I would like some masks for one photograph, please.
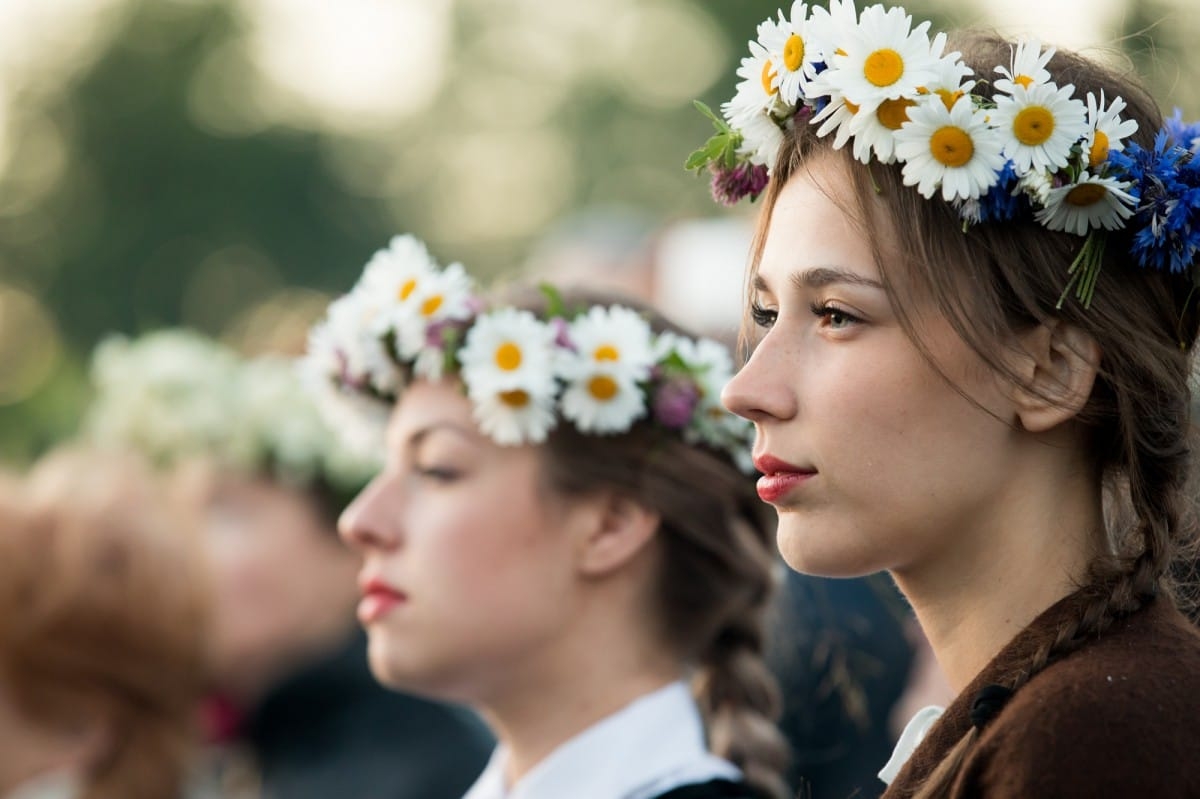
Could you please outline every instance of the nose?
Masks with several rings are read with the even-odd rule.
[[[400,540],[395,524],[396,515],[391,507],[394,493],[385,473],[375,477],[342,512],[338,520],[338,533],[343,542],[353,549],[361,552],[395,548]]]
[[[789,351],[777,328],[772,328],[761,340],[742,369],[737,372],[722,391],[721,401],[729,411],[757,423],[772,421],[785,421],[794,417],[799,409],[794,385],[798,376],[798,353]]]

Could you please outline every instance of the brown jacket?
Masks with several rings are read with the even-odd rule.
[[[1107,633],[1037,674],[1008,700],[986,725],[957,778],[951,796],[994,799],[1070,799],[1074,797],[1183,797],[1200,799],[1200,633],[1166,600],[1159,600],[1112,626]],[[1063,620],[1078,612],[1078,594],[1055,604],[1007,644],[946,710],[885,793],[883,799],[904,799],[910,796],[970,727],[971,705],[984,687],[1005,682]]]

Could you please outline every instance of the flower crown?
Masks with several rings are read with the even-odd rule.
[[[247,472],[268,474],[287,484],[304,487],[320,481],[342,495],[358,491],[378,469],[379,461],[350,451],[338,439],[302,390],[293,360],[275,357],[244,360],[215,342],[188,330],[161,330],[133,340],[118,336],[103,341],[93,356],[91,374],[97,393],[84,422],[87,435],[98,444],[135,449],[159,464],[170,464],[187,457],[212,457],[222,464]]]
[[[706,445],[729,455],[738,466],[749,471],[753,426],[721,408],[719,393],[733,372],[729,350],[715,341],[654,332],[640,313],[622,305],[568,309],[554,289],[543,286],[548,302],[545,319],[513,307],[488,308],[459,263],[440,269],[423,244],[411,236],[398,236],[371,258],[354,289],[331,304],[324,320],[312,329],[304,368],[308,383],[338,427],[368,446],[379,447],[379,426],[409,380],[456,374],[462,380],[480,430],[502,446],[543,442],[562,417],[582,433],[602,435],[626,432],[642,419],[681,435],[689,443]]]
[[[1180,272],[1193,268],[1200,245],[1200,125],[1183,123],[1178,110],[1158,135],[1150,151],[1125,140],[1139,129],[1136,121],[1121,119],[1127,103],[1120,97],[1077,96],[1074,85],[1057,86],[1046,67],[1055,50],[1032,40],[1017,43],[1009,66],[997,66],[993,100],[971,93],[978,81],[956,52],[946,53],[946,34],[929,35],[928,21],[915,26],[904,8],[875,5],[856,12],[853,0],[830,0],[829,9],[793,2],[789,15],[763,21],[740,67],[736,97],[721,106],[722,118],[698,101],[697,106],[712,122],[718,132],[686,161],[687,169],[710,169],[714,199],[729,206],[748,194],[753,201],[766,187],[771,166],[788,129],[796,124],[815,124],[818,137],[832,135],[835,150],[851,144],[854,157],[861,162],[901,163],[903,181],[929,199],[938,194],[956,207],[965,225],[1031,216],[1048,229],[1088,237],[1070,270],[1071,278],[1058,305],[1072,288],[1086,307],[1090,302],[1103,255],[1104,231],[1128,228],[1132,234],[1132,254],[1142,267]]]

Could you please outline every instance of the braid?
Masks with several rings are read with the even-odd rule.
[[[711,751],[737,765],[742,771],[747,782],[775,799],[789,795],[783,773],[789,760],[788,745],[774,722],[780,710],[780,699],[777,685],[764,660],[764,635],[762,622],[766,599],[764,594],[761,599],[733,613],[700,656],[700,665],[693,682],[693,688],[707,723]]]

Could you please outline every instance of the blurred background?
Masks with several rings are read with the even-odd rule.
[[[89,395],[85,364],[94,345],[109,331],[135,334],[166,325],[190,325],[247,353],[295,349],[329,297],[351,285],[368,256],[395,232],[410,231],[429,242],[439,260],[461,260],[482,277],[558,270],[570,241],[602,250],[612,262],[627,261],[655,231],[683,230],[662,247],[668,297],[698,307],[715,300],[732,311],[745,249],[686,220],[735,217],[739,242],[755,209],[725,212],[711,204],[706,182],[682,170],[685,155],[708,136],[708,124],[690,105],[696,97],[714,106],[733,93],[735,67],[755,24],[779,7],[777,0],[606,0],[602,3],[529,0],[0,0],[0,462],[22,464],[74,429]],[[1188,118],[1200,117],[1200,60],[1186,55],[1200,35],[1192,0],[921,0],[905,6],[936,24],[986,24],[1128,59],[1168,109],[1178,104]]]

